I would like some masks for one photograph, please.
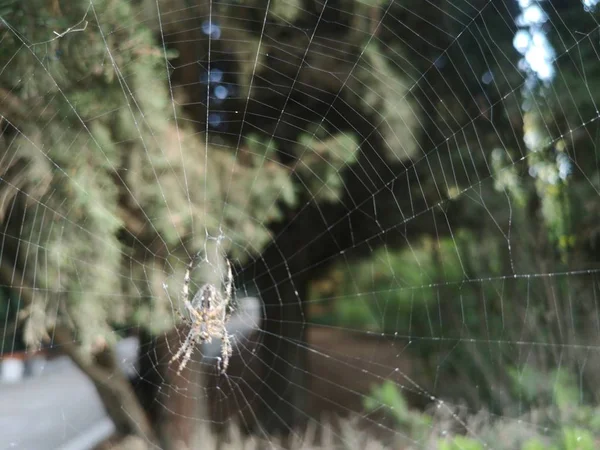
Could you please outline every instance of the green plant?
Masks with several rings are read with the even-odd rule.
[[[563,442],[564,450],[593,450],[597,448],[595,440],[591,433],[587,430],[579,428],[574,428],[568,427],[563,430]]]
[[[562,368],[548,372],[538,370],[531,366],[526,366],[521,369],[509,368],[508,372],[514,383],[513,389],[519,398],[529,405],[544,406],[548,406],[553,405],[562,410],[569,407],[576,406],[579,402],[579,389],[573,375]]]
[[[438,450],[484,450],[483,445],[479,442],[473,439],[463,436],[455,436],[451,438],[443,441],[440,441],[439,445]]]
[[[383,409],[392,416],[397,426],[407,429],[413,437],[422,436],[426,429],[430,426],[431,418],[427,415],[411,410],[405,398],[397,384],[390,380],[386,380],[385,382],[372,388],[371,393],[364,401],[364,407],[369,411],[373,411]]]

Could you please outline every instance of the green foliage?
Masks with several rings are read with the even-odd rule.
[[[386,158],[391,162],[399,162],[408,161],[418,156],[418,142],[413,130],[418,129],[421,112],[418,102],[413,99],[401,70],[402,62],[396,62],[374,41],[370,41],[366,47],[362,57],[364,62],[356,67],[348,83],[349,89],[344,91],[350,103],[360,105],[360,109],[366,117],[377,117],[378,130],[386,144],[384,149]],[[397,53],[389,51],[393,56],[401,60],[402,51]]]
[[[91,4],[83,0],[71,2],[4,2],[1,15],[8,27],[0,51],[1,59],[10,63],[0,72],[0,85],[10,94],[10,109],[2,114],[15,126],[15,140],[10,145],[0,138],[0,160],[12,162],[0,170],[1,176],[23,165],[14,183],[0,185],[2,199],[23,202],[23,228],[12,234],[30,236],[30,243],[10,255],[36,288],[26,312],[25,335],[31,345],[38,343],[48,329],[62,321],[75,328],[86,352],[98,336],[112,337],[111,323],[124,327],[141,324],[156,334],[172,326],[172,303],[162,286],[167,280],[178,280],[188,252],[202,248],[205,235],[227,235],[224,251],[239,260],[259,253],[272,237],[268,225],[283,219],[282,210],[299,204],[298,175],[308,190],[306,194],[320,202],[338,202],[343,192],[342,173],[358,160],[359,142],[354,134],[340,133],[331,135],[316,126],[282,149],[272,139],[253,133],[246,135],[240,153],[205,145],[179,107],[181,92],[167,86],[165,61],[178,55],[155,40],[158,33],[177,34],[177,23],[184,23],[186,6],[175,0],[160,5],[160,13],[170,15],[159,30],[154,2],[129,3],[100,0]],[[390,120],[408,120],[411,112],[385,100],[385,76],[377,80],[376,95],[370,95],[373,70],[361,70],[361,96],[374,111],[383,101]],[[238,38],[230,39],[242,63],[239,85],[248,86],[259,41],[242,26],[227,29]],[[272,2],[271,14],[286,22],[297,20],[296,2]],[[371,62],[391,75],[384,56],[374,48],[368,50]],[[280,163],[278,153],[296,152],[299,157],[295,168]],[[246,19],[249,9],[225,7],[233,21]],[[169,297],[178,298],[178,283],[168,282]],[[162,254],[151,259],[157,243]],[[173,268],[170,275],[165,274],[165,267]],[[405,92],[395,85],[400,96]],[[240,93],[252,97],[254,92]]]
[[[387,380],[380,385],[373,387],[369,396],[364,399],[364,406],[367,411],[377,411],[381,409],[392,416],[396,424],[400,429],[408,431],[416,440],[423,436],[432,421],[428,416],[410,409],[407,402],[397,384],[389,380]]]
[[[545,373],[530,366],[526,366],[519,370],[509,368],[508,371],[512,378],[514,383],[514,389],[519,398],[529,405],[544,406],[555,405],[560,409],[575,407],[579,404],[580,390],[573,375],[564,369],[557,369]]]
[[[550,146],[551,139],[546,130],[545,120],[538,112],[527,112],[524,119],[525,127],[525,140],[528,144],[531,153],[528,159],[529,173],[535,180],[535,188],[541,203],[541,215],[548,229],[548,239],[560,252],[563,260],[565,262],[569,252],[576,244],[575,235],[578,219],[573,213],[574,208],[578,208],[578,199],[572,195],[570,191],[569,180],[572,169],[572,164],[566,152],[566,144],[564,140],[559,140]]]
[[[336,299],[333,308],[334,314],[329,318],[333,323],[343,326],[358,327],[372,331],[392,333],[409,329],[411,322],[422,318],[426,320],[427,310],[437,306],[438,299],[435,289],[423,287],[442,277],[448,282],[461,279],[462,272],[455,243],[450,239],[441,239],[437,241],[424,237],[420,244],[399,252],[384,248],[374,252],[373,258],[357,262],[348,266],[339,266],[334,271],[337,289],[334,295]],[[411,318],[411,311],[416,315]],[[314,294],[320,296],[318,290]],[[443,266],[438,265],[443,260]]]
[[[303,4],[302,0],[274,0],[270,5],[269,11],[269,15],[275,19],[282,21],[286,23],[293,23],[302,14],[303,10]]]
[[[484,450],[484,446],[479,442],[473,439],[467,437],[461,436],[455,436],[451,438],[443,441],[440,441],[439,445],[438,450]]]
[[[277,150],[277,143],[273,138],[265,136],[264,137],[257,133],[252,132],[248,134],[245,138],[247,146],[255,164],[259,164],[264,162],[267,157],[272,161],[275,157],[275,153]]]
[[[592,450],[597,448],[596,441],[592,435],[588,430],[577,428],[565,428],[563,432],[564,438],[563,445],[565,450]]]
[[[522,450],[556,450],[558,449],[554,446],[548,446],[544,443],[536,438],[531,440],[527,442],[523,445]]]
[[[61,321],[76,329],[85,355],[99,335],[110,340],[114,335],[111,325],[126,327],[142,325],[155,334],[173,326],[173,304],[162,285],[167,283],[171,299],[177,299],[187,254],[202,249],[206,235],[226,234],[224,250],[240,260],[260,251],[272,236],[266,225],[281,218],[281,205],[294,205],[297,197],[290,169],[264,158],[264,164],[244,165],[232,152],[206,147],[174,100],[165,76],[165,59],[177,56],[157,42],[152,31],[140,22],[141,7],[137,3],[102,1],[8,3],[2,5],[2,16],[9,28],[4,32],[0,58],[8,63],[0,73],[1,97],[8,96],[7,109],[1,113],[14,127],[14,140],[8,141],[9,134],[0,135],[0,160],[11,162],[0,167],[0,176],[18,172],[12,183],[0,183],[0,223],[10,217],[11,236],[27,236],[21,246],[3,253],[36,289],[24,303],[24,334],[29,345],[37,346],[48,330]],[[10,200],[18,201],[21,218],[9,215]],[[149,250],[158,243],[161,251]]]
[[[494,186],[497,191],[506,192],[510,195],[510,198],[514,200],[518,207],[522,208],[526,206],[527,196],[527,187],[518,173],[518,168],[510,165],[510,156],[503,148],[497,148],[492,151],[491,158],[492,169],[494,174]]]
[[[598,408],[583,406],[576,403],[573,378],[565,372],[552,374],[555,379],[554,384],[548,380],[548,375],[537,373],[537,382],[543,390],[554,391],[555,403],[539,406],[543,401],[535,402],[539,405],[517,417],[492,415],[482,412],[470,415],[448,404],[430,409],[428,413],[417,412],[410,409],[397,384],[389,380],[373,388],[369,397],[364,400],[364,406],[367,411],[384,411],[394,419],[395,426],[402,436],[420,444],[427,443],[426,448],[441,450],[482,450],[494,443],[493,447],[499,450],[590,450],[596,448],[600,438],[600,417]],[[527,382],[524,375],[520,377],[519,386],[534,395],[538,388],[533,386],[536,374],[531,370],[523,371],[527,376]],[[456,430],[456,416],[461,416],[461,423],[465,425]],[[464,428],[468,429],[468,435],[464,434]]]
[[[597,448],[597,438],[590,431],[582,428],[568,426],[560,427],[552,437],[541,437],[531,438],[518,447],[518,450],[592,450]],[[472,438],[460,436],[451,436],[444,440],[439,442],[438,450],[482,450],[485,448],[481,442]],[[495,442],[502,443],[503,436],[501,434],[493,438]]]
[[[589,431],[585,429],[567,426],[561,429],[560,433],[557,433],[556,437],[551,443],[538,438],[535,438],[528,441],[523,445],[521,450],[593,450],[597,448],[597,439]]]
[[[371,259],[338,266],[329,275],[334,289],[321,292],[317,283],[312,297],[330,307],[321,308],[318,320],[341,326],[386,333],[390,338],[410,336],[425,337],[412,341],[411,350],[425,361],[438,377],[464,377],[470,381],[460,385],[461,394],[455,391],[448,394],[469,397],[477,402],[483,402],[499,413],[519,399],[523,406],[555,403],[568,404],[579,399],[586,388],[572,383],[565,371],[554,372],[546,366],[521,369],[520,375],[523,386],[515,388],[512,368],[517,355],[511,345],[486,345],[485,340],[502,342],[522,339],[523,333],[536,342],[550,342],[554,339],[560,339],[558,327],[571,329],[570,317],[577,328],[594,316],[594,294],[587,279],[546,278],[505,280],[507,273],[538,273],[540,265],[545,271],[564,270],[564,259],[551,256],[560,251],[559,244],[541,238],[537,223],[531,220],[531,198],[539,195],[533,178],[524,179],[513,172],[493,188],[502,191],[500,196],[491,189],[481,194],[485,201],[485,210],[475,208],[468,213],[478,217],[479,230],[475,231],[455,230],[453,237],[433,239],[425,237],[411,240],[410,247],[400,251],[385,249],[374,252]],[[510,223],[510,248],[507,247],[507,234],[499,231],[498,224]],[[445,359],[443,368],[438,367],[439,355],[451,350],[452,358]],[[580,293],[577,302],[570,300],[573,291]],[[572,215],[571,211],[561,209],[560,214]],[[447,343],[436,341],[442,335]],[[543,386],[553,386],[550,390],[544,390]],[[482,281],[464,281],[469,278]]]
[[[355,136],[351,134],[341,133],[329,136],[319,127],[314,127],[314,131],[301,134],[294,153],[299,155],[297,169],[304,182],[308,194],[318,202],[336,202],[340,200],[344,190],[343,181],[344,169],[356,162],[359,148],[359,143]]]
[[[325,323],[332,322],[338,324],[354,329],[366,330],[376,332],[381,332],[381,327],[368,302],[361,296],[347,298],[343,301],[336,302],[333,317],[325,318]]]

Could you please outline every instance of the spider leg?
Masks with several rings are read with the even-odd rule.
[[[191,331],[186,338],[186,339],[177,352],[169,361],[169,364],[178,359],[190,345],[190,342],[192,338],[192,336]]]
[[[224,328],[223,331],[221,357],[220,365],[219,369],[221,374],[225,374],[227,370],[229,363],[229,359],[232,354],[232,349],[230,337],[226,330]]]
[[[183,369],[184,369],[191,358],[192,353],[194,349],[194,345],[191,342],[188,346],[187,350],[185,353],[181,363],[177,371],[177,375],[180,375]]]
[[[191,272],[194,266],[195,262],[195,258],[192,258],[186,269],[184,276],[182,291],[182,300],[185,304],[189,303],[189,287],[191,276]]]
[[[226,298],[230,299],[232,294],[233,286],[233,280],[232,269],[231,264],[227,258],[226,259],[227,269],[227,273],[225,286]]]
[[[170,364],[174,361],[180,358],[180,356],[190,348],[193,348],[193,341],[196,334],[197,334],[193,327],[188,331],[186,338],[175,355],[170,359],[169,364]]]
[[[191,272],[194,266],[197,257],[192,257],[191,261],[189,262],[184,275],[183,285],[181,295],[181,299],[189,314],[193,309],[189,301],[189,288],[191,277]],[[184,320],[185,319],[178,309],[179,316]]]
[[[178,307],[177,312],[183,322],[192,322],[192,326],[189,331],[183,343],[178,350],[172,357],[169,362],[169,364],[178,359],[183,355],[183,358],[177,372],[178,376],[186,366],[191,357],[198,334],[197,325],[193,325],[199,321],[201,322],[202,317],[193,307],[189,300],[189,288],[191,280],[191,273],[201,253],[196,253],[191,259],[187,266],[184,276],[181,298],[183,304],[190,318],[185,318]]]
[[[231,299],[226,303],[225,307],[224,322],[228,322],[232,315],[235,311],[237,306],[237,302],[236,302],[232,299]]]
[[[191,273],[200,257],[201,253],[199,252],[192,257],[186,268],[184,276],[182,291],[182,301],[186,306],[188,310],[192,309],[189,299],[189,287],[191,280]]]
[[[227,270],[227,274],[225,282],[225,308],[226,312],[225,317],[225,322],[229,319],[232,313],[235,309],[235,303],[232,297],[233,295],[233,278],[232,269],[230,261],[226,257]]]
[[[176,313],[177,313],[179,317],[182,322],[186,322],[187,320],[182,313],[180,309],[176,309]]]

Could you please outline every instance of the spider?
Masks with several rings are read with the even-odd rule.
[[[190,275],[197,259],[196,255],[189,263],[184,276],[182,292],[182,301],[187,312],[187,318],[178,311],[182,320],[189,325],[190,329],[185,340],[177,352],[170,360],[169,364],[183,357],[177,371],[177,376],[181,373],[189,361],[196,344],[205,342],[210,343],[214,337],[222,339],[221,356],[219,363],[220,373],[225,373],[228,367],[229,359],[232,354],[231,338],[225,327],[233,311],[232,293],[233,285],[233,279],[231,265],[226,258],[227,270],[224,295],[212,284],[204,284],[194,296],[190,303],[189,298]]]

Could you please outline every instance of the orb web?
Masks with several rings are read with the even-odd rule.
[[[106,406],[117,433],[136,435],[146,445],[215,445],[226,441],[238,446],[350,448],[367,442],[386,448],[518,448],[562,442],[592,442],[600,322],[597,303],[598,117],[595,83],[598,61],[598,19],[595,3],[523,0],[419,1],[110,1],[41,2],[35,11],[14,1],[0,7],[0,313],[2,367],[52,351],[66,354],[96,386],[102,373],[134,396]],[[234,309],[225,325],[233,340],[229,369],[220,374],[223,342],[217,338],[196,344],[183,371],[173,358],[189,336],[182,293],[186,268],[194,255],[201,255],[191,271],[190,301],[206,282],[222,293],[227,289],[227,260],[232,265]],[[88,433],[63,403],[63,434],[55,441]],[[14,448],[27,448],[26,438],[16,434],[5,437]],[[124,342],[134,342],[135,353],[120,357]],[[125,370],[100,359],[109,353]]]

